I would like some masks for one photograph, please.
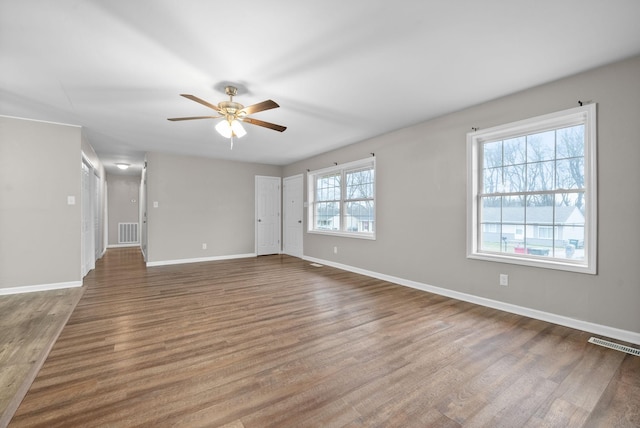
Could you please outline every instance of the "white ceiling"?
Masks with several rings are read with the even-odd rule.
[[[620,59],[640,54],[640,0],[485,0],[481,1],[409,0],[324,0],[320,1],[256,0],[225,2],[206,0],[0,0],[0,114],[5,115],[80,125],[110,173],[116,161],[141,165],[145,151],[157,151],[282,165]],[[245,124],[248,134],[229,148],[229,142],[213,131],[214,120],[168,122],[167,117],[210,115],[213,111],[178,94],[192,94],[216,104],[225,99],[224,84],[234,82],[240,89],[235,100],[247,106],[271,98],[282,107],[258,113],[252,117],[289,127],[284,133]]]

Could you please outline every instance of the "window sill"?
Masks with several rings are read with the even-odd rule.
[[[567,271],[586,274],[597,274],[595,266],[591,267],[577,262],[565,261],[558,259],[550,259],[542,257],[529,257],[513,256],[489,253],[472,253],[467,255],[467,259],[473,259],[486,261],[506,263],[534,267],[556,270]]]
[[[318,230],[307,230],[307,233],[313,234],[344,237],[351,238],[372,240],[376,240],[375,233],[359,233],[338,231],[334,231],[326,230],[328,231]]]

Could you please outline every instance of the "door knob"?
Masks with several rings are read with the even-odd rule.
[[[302,223],[302,220],[298,220],[298,223]]]
[[[258,222],[261,222],[261,219],[258,219]]]

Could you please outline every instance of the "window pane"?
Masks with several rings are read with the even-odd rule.
[[[526,141],[525,137],[516,137],[508,140],[504,140],[503,151],[503,165],[516,165],[520,164],[525,163],[526,159]]]
[[[373,230],[372,226],[374,221],[374,205],[373,201],[360,201],[356,202],[346,202],[345,207],[346,211],[345,216],[345,223],[346,231],[351,232],[372,232]]]
[[[525,210],[523,201],[523,197],[515,196],[511,197],[482,197],[481,225],[481,249],[486,251],[515,253],[517,247],[524,247],[524,242],[525,238],[524,233]]]
[[[507,192],[519,192],[525,190],[525,165],[520,164],[522,165],[506,166],[505,165],[503,173],[504,187],[502,191]]]
[[[555,159],[555,130],[534,134],[532,134],[527,136],[527,162],[536,162]]]
[[[527,238],[526,240],[527,254],[539,256],[554,256],[554,236],[553,232],[554,222],[554,200],[552,195],[533,195],[527,197],[526,216],[526,220],[525,225]]]
[[[503,252],[514,253],[520,253],[519,249],[524,248],[526,237],[524,232],[525,228],[524,224],[525,220],[524,196],[511,196],[503,198],[502,217],[502,228]]]
[[[584,157],[584,125],[575,126],[566,128],[558,129],[556,136],[557,153],[556,155],[558,159],[578,157]]]
[[[584,158],[570,158],[568,159],[558,160],[556,164],[556,188],[561,189],[576,189],[584,187]]]
[[[315,214],[315,228],[325,230],[340,230],[340,217],[339,204],[336,202],[319,202],[315,204],[316,211]]]
[[[495,167],[493,168],[487,168],[483,170],[483,186],[482,193],[493,193],[500,192],[504,190],[504,186],[502,178],[503,167]]]
[[[484,168],[498,167],[502,166],[502,141],[498,141],[496,142],[486,143],[482,145],[483,153],[482,153]]]
[[[346,172],[346,194],[345,199],[349,200],[354,199],[373,199],[373,191],[374,173],[372,168],[368,169]]]
[[[316,200],[319,201],[340,200],[340,174],[332,174],[318,177],[316,181]]]
[[[481,226],[480,249],[484,251],[492,251],[496,252],[500,251],[502,242],[501,239],[501,229],[502,215],[501,213],[502,197],[483,197],[481,201],[481,209],[480,218]]]
[[[533,191],[554,190],[554,169],[555,161],[547,161],[543,162],[527,163],[527,191]]]
[[[556,195],[555,222],[558,230],[557,235],[563,246],[562,251],[558,251],[555,257],[578,260],[584,259],[584,242],[585,220],[584,214],[585,202],[584,192],[576,192],[574,193],[565,193]]]

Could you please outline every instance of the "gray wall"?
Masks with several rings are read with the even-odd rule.
[[[160,262],[187,259],[238,255],[255,253],[255,176],[260,175],[281,177],[282,167],[157,153],[148,153],[146,175],[147,192],[146,196],[148,224],[147,235],[147,262]],[[202,243],[207,243],[207,250],[202,249]],[[153,207],[154,201],[158,203],[158,208]]]
[[[81,281],[81,177],[80,172],[82,136],[80,127],[70,126],[5,117],[0,117],[0,288],[5,288]],[[67,196],[75,196],[76,205],[67,205]]]
[[[139,200],[140,182],[141,178],[138,176],[107,174],[108,198],[108,245],[118,245],[118,223],[127,223],[131,222],[135,223],[139,223]]]
[[[374,151],[377,161],[377,240],[373,241],[308,234],[304,236],[304,255],[490,299],[624,330],[640,332],[640,229],[637,222],[640,209],[640,146],[638,126],[640,115],[640,57],[631,59],[518,93],[284,167],[284,177],[366,157]],[[474,127],[485,128],[577,106],[578,100],[598,102],[598,173],[599,221],[598,276],[466,259],[466,134]],[[509,274],[509,287],[498,286],[498,278],[501,273]],[[338,254],[333,253],[333,246],[339,246]]]

